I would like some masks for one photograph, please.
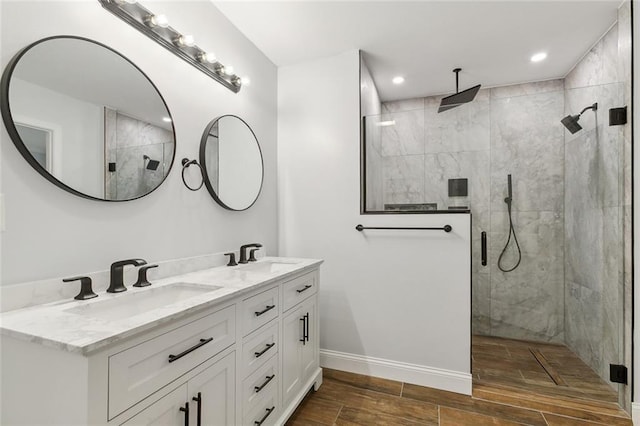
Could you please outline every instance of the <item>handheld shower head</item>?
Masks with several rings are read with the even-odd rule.
[[[578,123],[581,115],[586,111],[590,109],[597,112],[597,103],[595,103],[585,108],[577,115],[569,115],[565,117],[560,122],[573,134],[574,134],[583,128]]]
[[[158,167],[160,162],[156,160],[151,159],[149,156],[145,155],[143,155],[143,158],[145,161],[148,160],[148,165],[147,163],[146,169],[154,171],[157,170]]]

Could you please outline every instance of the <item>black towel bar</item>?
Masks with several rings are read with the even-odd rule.
[[[365,227],[359,223],[355,228],[358,231],[369,230],[367,229],[374,230],[441,230],[448,233],[452,231],[452,227],[449,225],[445,225],[442,227]]]

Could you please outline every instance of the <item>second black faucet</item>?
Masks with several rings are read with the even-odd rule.
[[[252,250],[252,254],[251,258],[247,259],[247,249],[250,248],[255,248],[257,249],[262,247],[262,244],[258,243],[251,243],[253,244],[248,244],[240,246],[240,258],[238,262],[238,263],[242,264],[246,264],[250,261],[254,261],[256,260],[254,256],[255,250]]]
[[[116,293],[126,291],[127,289],[124,285],[124,266],[128,265],[141,266],[147,263],[144,259],[129,259],[127,260],[117,261],[111,264],[110,271],[110,285],[106,291],[110,293]]]

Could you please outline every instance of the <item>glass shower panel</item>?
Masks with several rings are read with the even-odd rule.
[[[624,332],[624,234],[623,230],[624,196],[624,166],[623,157],[626,126],[608,126],[608,109],[625,105],[625,83],[613,83],[566,90],[565,114],[574,114],[597,101],[598,111],[586,111],[579,120],[582,130],[574,134],[565,132],[565,343],[605,380],[609,378],[609,364],[624,364],[623,344]]]

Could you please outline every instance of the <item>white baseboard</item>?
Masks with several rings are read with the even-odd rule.
[[[470,373],[461,372],[430,367],[347,353],[320,349],[320,366],[328,368],[404,382],[468,395],[472,395],[472,377]]]
[[[639,426],[640,426],[640,402],[632,402],[631,408],[632,414],[632,420],[634,425]]]

